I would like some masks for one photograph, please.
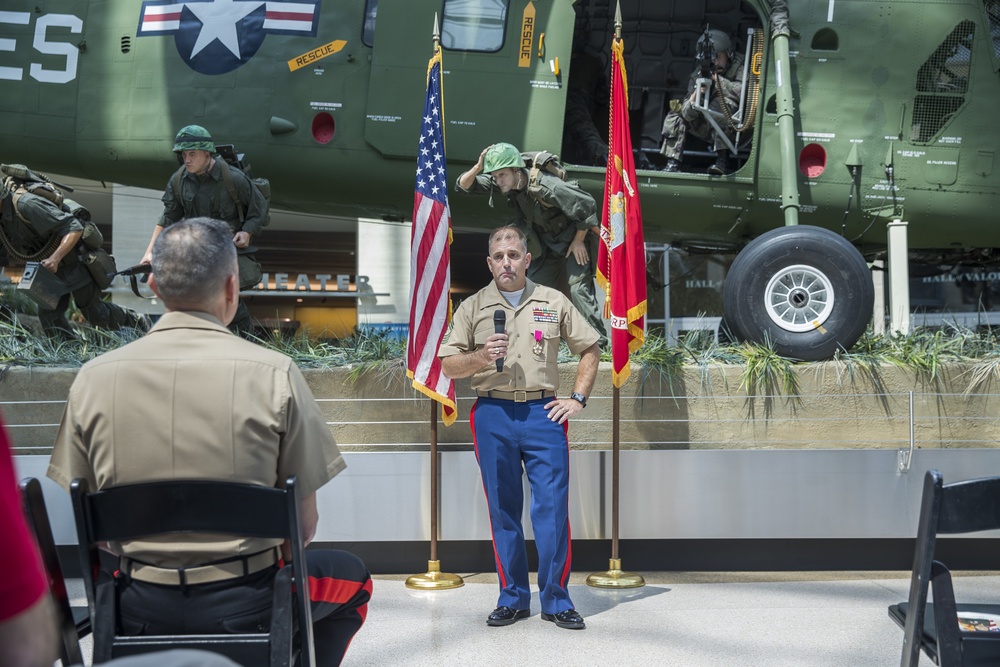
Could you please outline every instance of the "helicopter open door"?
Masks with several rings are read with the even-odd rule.
[[[432,54],[432,33],[434,17],[438,12],[443,50],[443,89],[448,159],[475,162],[484,147],[497,141],[507,141],[527,150],[549,149],[557,152],[561,144],[573,25],[573,11],[570,3],[510,0],[379,0],[365,131],[366,141],[387,157],[415,158],[428,60]]]

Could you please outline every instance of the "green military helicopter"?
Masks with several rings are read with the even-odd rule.
[[[772,342],[780,353],[803,359],[822,359],[855,342],[870,321],[874,292],[867,262],[885,254],[887,222],[907,220],[911,259],[932,264],[996,264],[1000,245],[1000,183],[994,165],[1000,139],[993,120],[1000,93],[1000,0],[865,2],[854,0],[621,0],[621,23],[630,87],[630,114],[646,240],[699,251],[738,252],[724,292],[725,320],[739,337]],[[615,17],[614,0],[156,0],[132,3],[91,0],[8,0],[0,12],[0,150],[3,161],[85,178],[161,189],[174,166],[170,143],[178,127],[197,122],[254,158],[255,170],[272,180],[272,205],[297,211],[403,220],[411,216],[415,158],[432,29],[437,13],[443,50],[447,156],[453,178],[477,159],[484,146],[502,140],[529,149],[562,150],[570,176],[601,200],[604,178],[600,152],[584,150],[587,131],[606,134],[606,82]],[[700,112],[726,146],[722,155],[690,138],[678,171],[664,171],[660,130],[672,101],[687,98],[692,74],[712,77],[706,29],[728,35],[730,55],[744,61],[739,105]],[[504,220],[503,211],[460,196],[450,197],[455,228],[488,228]],[[706,173],[721,159],[724,175]]]

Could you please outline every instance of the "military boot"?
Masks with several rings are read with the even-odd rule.
[[[707,173],[717,175],[725,175],[730,173],[728,162],[727,150],[717,151],[717,158],[714,164],[708,168]]]
[[[675,173],[680,172],[680,164],[679,160],[672,158],[667,158],[666,166],[661,170],[666,172]]]

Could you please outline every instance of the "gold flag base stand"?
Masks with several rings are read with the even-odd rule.
[[[443,590],[461,587],[464,585],[464,581],[459,575],[440,572],[440,560],[428,560],[428,571],[423,574],[413,575],[407,578],[405,584],[407,588],[422,590]]]
[[[596,573],[589,575],[586,581],[588,586],[600,588],[630,588],[641,587],[645,585],[643,577],[636,573],[623,572],[621,569],[621,560],[613,558],[609,560],[609,570],[605,572]]]

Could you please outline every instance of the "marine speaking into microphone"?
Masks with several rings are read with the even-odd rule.
[[[505,333],[505,325],[506,315],[505,311],[501,309],[497,309],[494,313],[493,320],[495,333],[500,334]],[[498,373],[503,371],[504,358],[500,358],[496,360],[496,369]]]
[[[461,303],[455,311],[447,339],[437,351],[444,375],[453,379],[469,378],[477,399],[469,420],[486,497],[498,573],[506,580],[493,611],[486,617],[487,626],[505,626],[530,617],[533,596],[527,570],[523,565],[524,535],[518,520],[523,510],[523,469],[531,486],[533,515],[539,517],[534,534],[539,554],[538,596],[543,619],[565,629],[583,630],[586,622],[575,609],[566,585],[571,566],[569,507],[570,458],[567,423],[583,410],[598,373],[600,358],[599,333],[564,293],[528,280],[526,273],[532,261],[524,229],[508,224],[490,232],[487,262],[494,280]],[[566,388],[567,397],[559,398],[559,347],[563,341],[580,359],[574,381]],[[490,187],[477,164],[466,173],[485,194]],[[519,153],[505,149],[504,159],[523,164]],[[498,144],[485,151],[487,165],[498,147],[510,144]],[[489,316],[493,316],[495,333],[489,333]],[[501,370],[508,354],[510,362],[506,371]]]

